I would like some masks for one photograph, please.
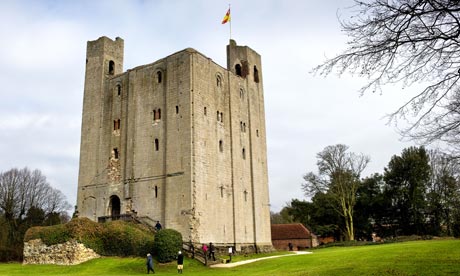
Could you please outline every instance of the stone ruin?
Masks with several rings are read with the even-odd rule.
[[[95,258],[101,257],[91,249],[86,247],[82,244],[74,240],[61,244],[52,245],[48,246],[41,241],[41,239],[35,239],[24,243],[24,251],[23,249],[24,257],[23,264],[46,264],[69,265],[74,265],[82,263]]]

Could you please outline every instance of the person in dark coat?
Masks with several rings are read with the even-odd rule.
[[[195,248],[193,243],[190,239],[190,243],[189,241],[190,245],[189,247],[191,254],[192,252],[192,259],[194,259],[195,255]]]
[[[183,270],[183,265],[184,257],[181,251],[178,252],[177,261],[177,265],[178,273],[182,274]]]
[[[215,247],[213,243],[211,242],[210,241],[209,250],[209,258],[210,260],[212,256],[213,261],[216,261],[215,256]]]
[[[158,220],[155,226],[156,230],[158,231],[162,229],[162,226]]]
[[[149,274],[151,270],[154,274],[155,273],[154,268],[152,267],[154,267],[153,263],[153,259],[150,253],[147,254],[147,259],[146,263],[147,267],[147,273]]]

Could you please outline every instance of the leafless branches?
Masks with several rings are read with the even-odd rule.
[[[68,210],[70,206],[66,201],[64,196],[59,190],[52,188],[46,180],[46,177],[38,170],[31,171],[27,168],[19,169],[14,168],[6,172],[0,173],[0,210],[5,216],[7,220],[23,219],[26,215],[28,210],[32,207],[40,208],[47,214],[55,212],[58,213]]]
[[[382,85],[399,82],[407,86],[419,83],[430,83],[415,96],[390,115],[390,119],[395,122],[402,118],[413,117],[412,125],[402,131],[403,135],[426,143],[441,140],[455,147],[460,142],[459,127],[460,98],[459,93],[460,65],[460,1],[444,0],[384,0],[360,1],[356,0],[353,7],[355,14],[350,20],[341,22],[343,30],[349,37],[348,50],[313,69],[324,76],[336,71],[340,74],[347,72],[367,77],[370,81],[360,90],[361,94],[368,91],[381,92]]]

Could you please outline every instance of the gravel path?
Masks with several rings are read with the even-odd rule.
[[[265,257],[253,259],[242,261],[229,263],[223,264],[219,264],[211,265],[210,267],[214,268],[218,268],[233,267],[250,263],[255,262],[261,260],[275,258],[285,257],[298,255],[305,254],[312,254],[312,252],[302,251],[294,251],[293,254],[280,255]]]

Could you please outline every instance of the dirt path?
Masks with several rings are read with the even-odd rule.
[[[298,255],[305,254],[312,254],[312,252],[302,251],[294,251],[293,254],[280,255],[265,257],[253,259],[248,260],[244,261],[235,262],[223,264],[219,264],[211,265],[210,267],[214,268],[218,268],[233,267],[250,263],[255,262],[261,260],[275,258],[285,257]]]

